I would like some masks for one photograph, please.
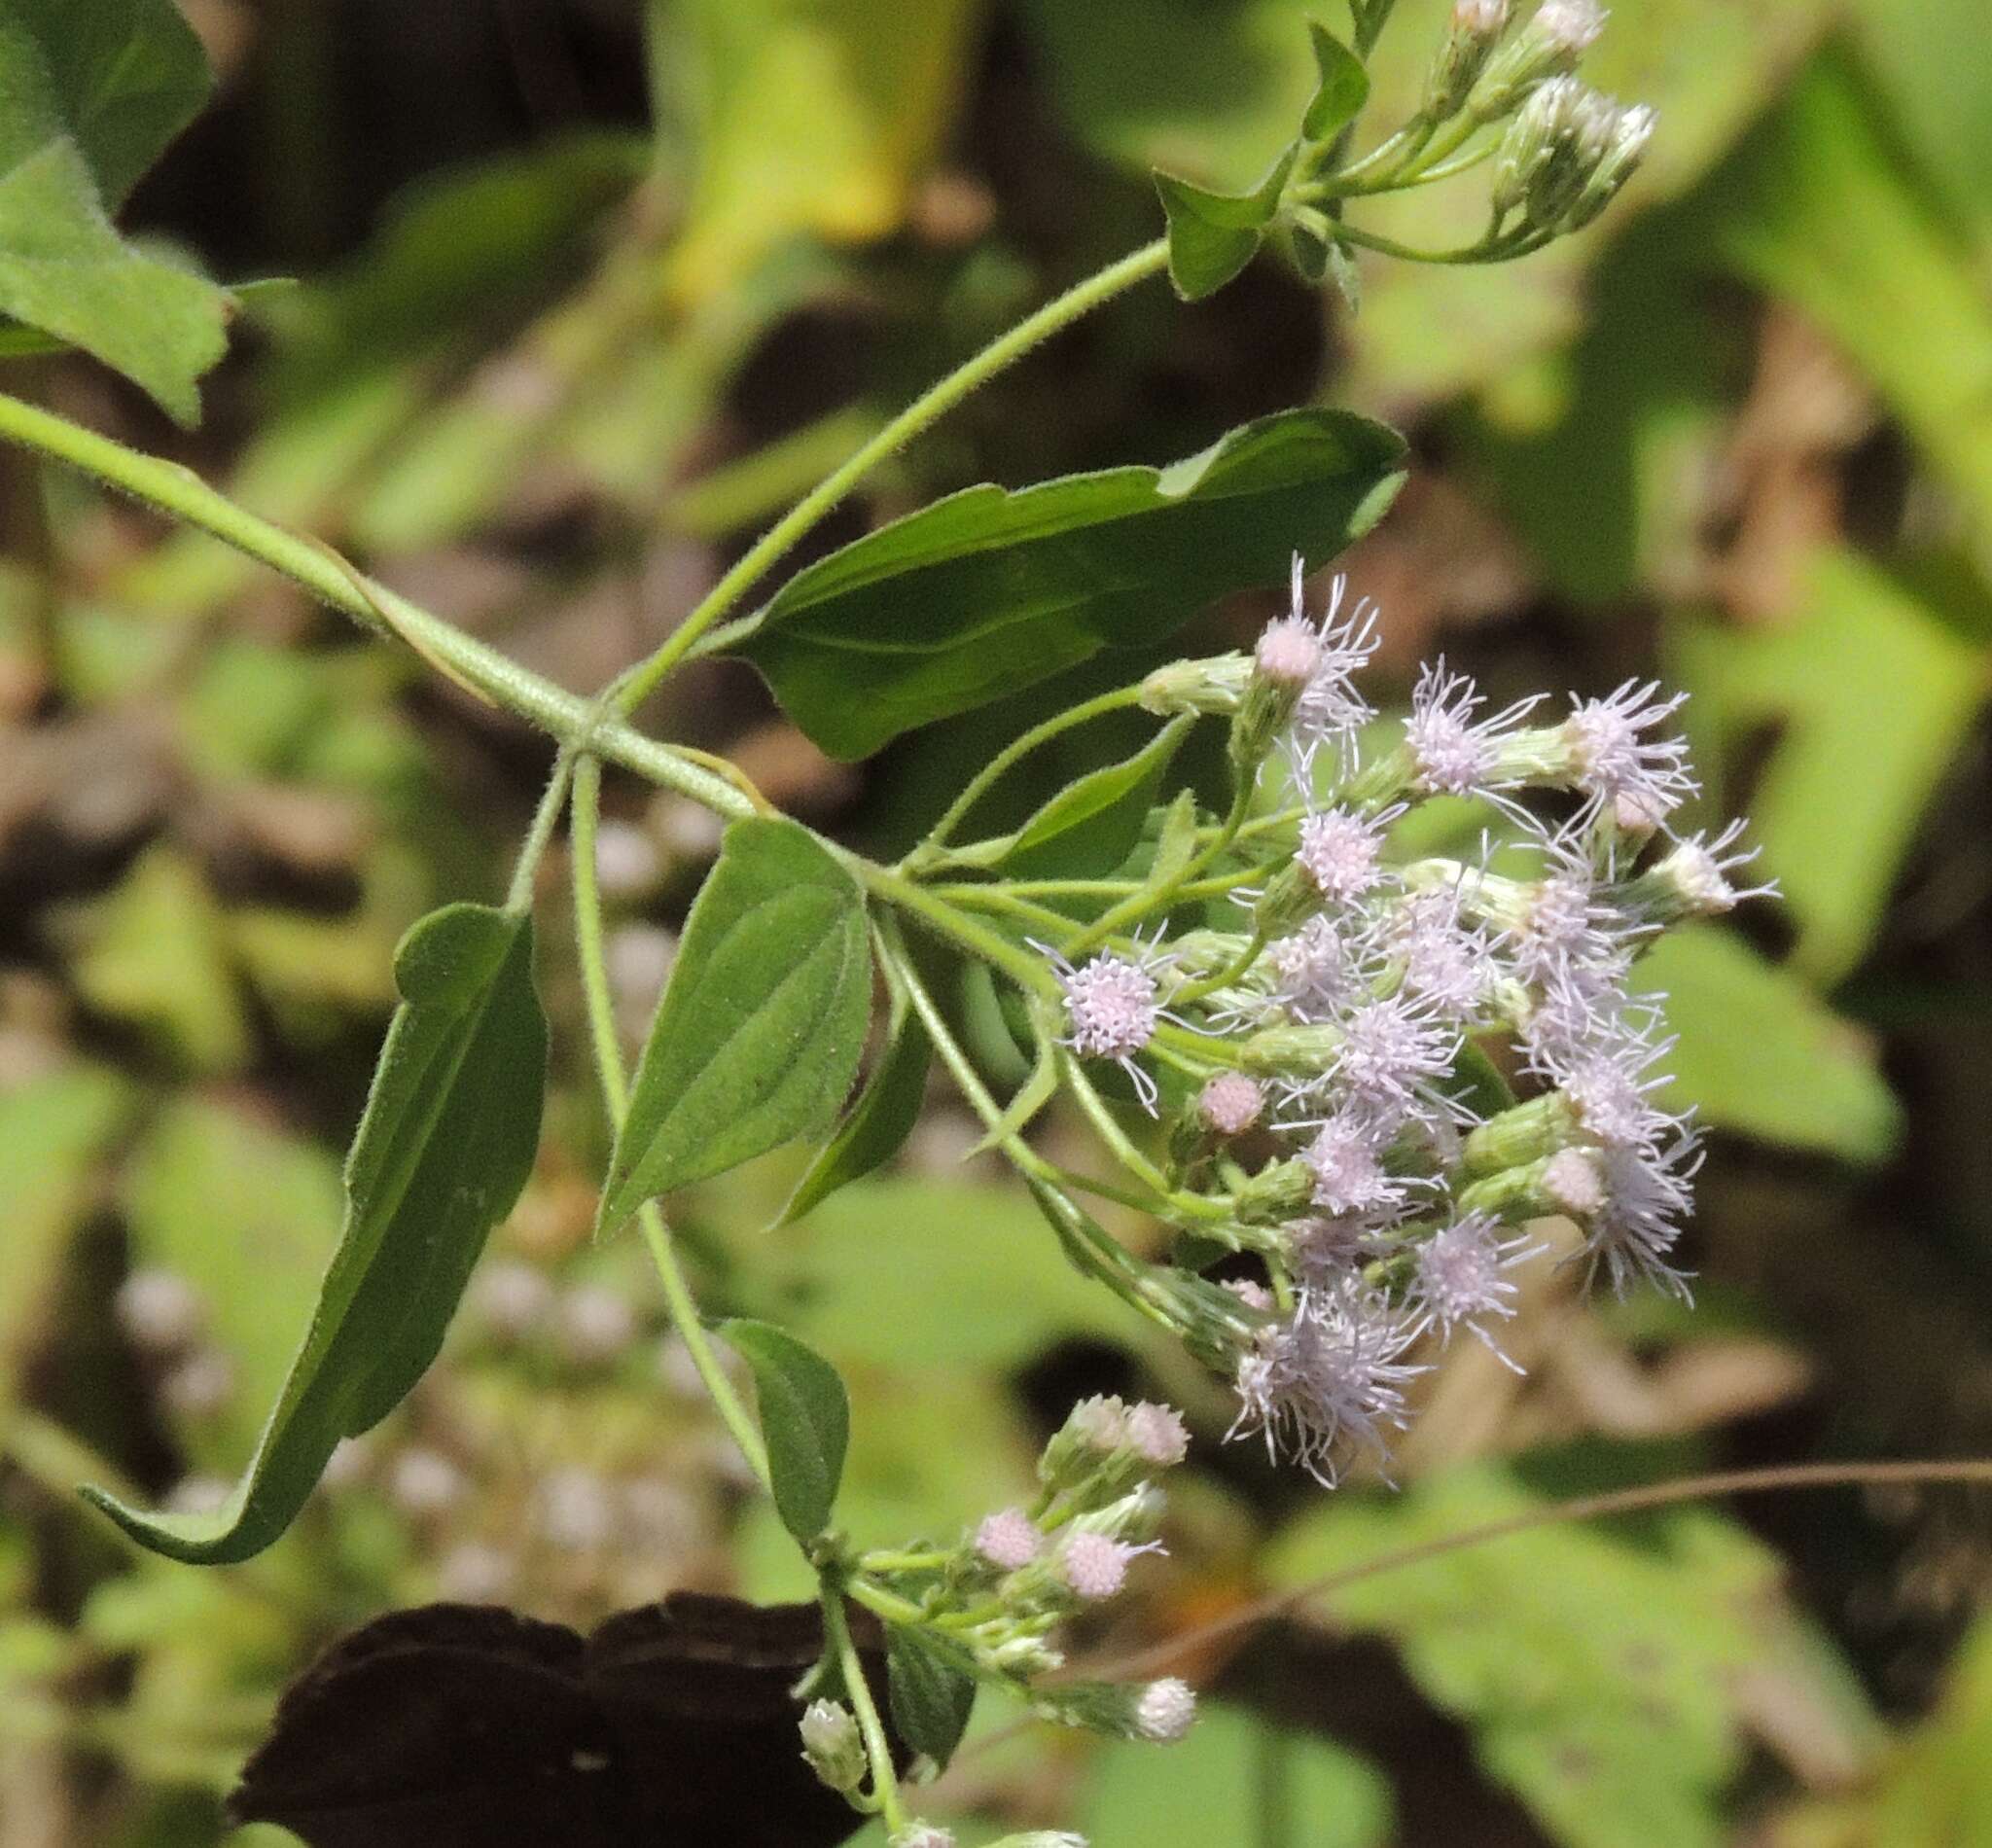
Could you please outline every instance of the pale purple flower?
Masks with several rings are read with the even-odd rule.
[[[1167,1404],[1143,1400],[1127,1409],[1126,1424],[1128,1438],[1134,1450],[1147,1463],[1157,1468],[1173,1467],[1185,1458],[1189,1445],[1189,1433],[1179,1413]]]
[[[1673,1047],[1673,1039],[1650,1040],[1643,1027],[1622,1016],[1614,1029],[1599,1034],[1568,1055],[1541,1060],[1541,1068],[1566,1095],[1585,1135],[1608,1147],[1651,1146],[1680,1127],[1680,1118],[1657,1107],[1653,1095],[1670,1082],[1669,1075],[1653,1069]]]
[[[1698,788],[1688,768],[1686,742],[1676,736],[1649,736],[1671,720],[1687,698],[1683,693],[1659,699],[1657,682],[1639,683],[1629,679],[1605,697],[1580,701],[1573,694],[1573,711],[1563,726],[1580,788],[1586,798],[1584,814],[1618,809],[1642,832],[1649,832]]]
[[[1404,1201],[1403,1185],[1385,1172],[1374,1122],[1340,1114],[1322,1122],[1300,1156],[1313,1178],[1313,1200],[1334,1215],[1396,1210]]]
[[[1417,1299],[1446,1336],[1459,1325],[1467,1325],[1507,1366],[1515,1366],[1478,1323],[1482,1317],[1512,1318],[1515,1313],[1516,1287],[1504,1273],[1539,1250],[1520,1233],[1503,1237],[1498,1222],[1485,1213],[1474,1212],[1460,1216],[1422,1242],[1417,1249],[1414,1286]]]
[[[1278,998],[1302,1021],[1319,1020],[1365,990],[1368,984],[1363,946],[1350,939],[1338,922],[1325,914],[1316,914],[1294,933],[1269,944],[1265,960],[1275,976]]]
[[[1541,34],[1571,59],[1578,57],[1593,44],[1603,31],[1607,14],[1594,0],[1544,0],[1530,22],[1532,30]]]
[[[1357,1005],[1337,1021],[1343,1036],[1334,1069],[1351,1110],[1394,1127],[1409,1115],[1420,1100],[1436,1101],[1436,1084],[1448,1075],[1459,1050],[1459,1035],[1438,1018],[1429,1002],[1404,993]]]
[[[1693,1176],[1702,1160],[1698,1138],[1690,1126],[1677,1123],[1666,1141],[1605,1148],[1595,1153],[1604,1201],[1584,1224],[1587,1253],[1593,1268],[1604,1267],[1614,1292],[1622,1297],[1629,1286],[1643,1280],[1685,1301],[1691,1299],[1686,1274],[1669,1262],[1680,1232],[1680,1221],[1691,1208]]]
[[[991,1565],[1005,1571],[1015,1571],[1031,1563],[1041,1550],[1043,1536],[1021,1509],[1011,1507],[987,1515],[978,1527],[975,1544],[977,1551]]]
[[[1063,992],[1070,1033],[1064,1042],[1083,1057],[1107,1059],[1119,1064],[1133,1084],[1144,1108],[1155,1114],[1157,1092],[1154,1079],[1137,1063],[1135,1055],[1149,1046],[1160,1021],[1171,1018],[1161,1006],[1156,969],[1160,964],[1140,951],[1132,958],[1102,952],[1079,967],[1039,943],[1051,960]]]
[[[1737,848],[1746,824],[1735,819],[1711,838],[1702,833],[1681,841],[1654,868],[1653,877],[1668,884],[1678,896],[1680,909],[1692,916],[1722,915],[1749,899],[1775,894],[1775,880],[1738,888],[1729,876],[1754,863],[1760,850]]]
[[[1143,1552],[1160,1550],[1155,1544],[1140,1546],[1132,1546],[1100,1533],[1082,1530],[1071,1532],[1060,1549],[1057,1562],[1059,1574],[1078,1596],[1091,1602],[1115,1596],[1122,1586],[1129,1562]]]
[[[1461,894],[1456,886],[1414,894],[1403,902],[1390,916],[1389,938],[1396,954],[1404,961],[1404,990],[1431,1009],[1437,1017],[1457,1024],[1474,1019],[1485,1003],[1496,973],[1494,941],[1485,930],[1461,921]]]
[[[1427,793],[1488,797],[1516,780],[1499,773],[1499,744],[1539,702],[1539,694],[1517,702],[1484,719],[1476,716],[1485,701],[1469,676],[1448,673],[1442,657],[1423,668],[1413,690],[1410,713],[1404,723],[1415,771],[1415,787]]]
[[[1352,1279],[1324,1288],[1303,1290],[1294,1314],[1286,1324],[1263,1332],[1240,1363],[1236,1381],[1242,1407],[1230,1435],[1262,1431],[1273,1455],[1284,1447],[1325,1486],[1334,1486],[1352,1450],[1386,1454],[1384,1428],[1402,1428],[1406,1419],[1405,1387],[1426,1368],[1401,1358],[1422,1333],[1422,1325],[1404,1316],[1378,1293]]]
[[[1212,1076],[1198,1095],[1197,1109],[1202,1120],[1219,1134],[1228,1137],[1241,1135],[1259,1120],[1266,1105],[1263,1086],[1245,1073],[1227,1071]]]
[[[1383,816],[1367,817],[1334,807],[1306,817],[1300,824],[1296,858],[1317,891],[1326,899],[1347,904],[1375,889],[1384,880],[1380,863],[1383,827],[1400,812],[1400,807]]]
[[[1334,744],[1346,766],[1352,756],[1358,731],[1375,716],[1373,707],[1355,690],[1353,676],[1366,665],[1378,645],[1377,611],[1370,598],[1359,599],[1345,619],[1341,614],[1347,580],[1339,574],[1331,583],[1329,606],[1316,625],[1318,657],[1315,670],[1300,694],[1292,723],[1292,754],[1297,769],[1304,776],[1323,744]],[[1298,553],[1293,560],[1292,608],[1285,623],[1303,621],[1303,564]]]

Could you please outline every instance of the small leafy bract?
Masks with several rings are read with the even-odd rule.
[[[1363,61],[1320,23],[1309,20],[1309,30],[1320,82],[1302,119],[1301,133],[1307,140],[1317,142],[1332,138],[1356,118],[1368,100],[1370,81]]]
[[[767,1446],[771,1494],[784,1525],[800,1543],[812,1542],[828,1525],[841,1477],[849,1435],[849,1397],[836,1369],[813,1350],[777,1328],[751,1320],[732,1320],[723,1325],[721,1333],[754,1372],[761,1424]]]
[[[862,893],[850,875],[805,829],[787,821],[755,819],[729,828],[719,862],[690,912],[680,953],[642,1056],[629,1109],[617,1141],[598,1223],[604,1232],[620,1225],[648,1198],[720,1173],[797,1137],[827,1128],[856,1077],[871,1002],[871,955]]]
[[[978,1686],[968,1659],[921,1630],[891,1623],[886,1629],[889,1712],[898,1731],[907,1744],[944,1769],[960,1741],[972,1713]]]
[[[473,904],[456,904],[432,913],[411,928],[396,955],[396,981],[402,996],[345,1167],[346,1216],[341,1240],[325,1276],[312,1323],[248,1467],[228,1502],[214,1512],[149,1514],[127,1508],[98,1488],[82,1492],[143,1546],[186,1562],[229,1563],[249,1557],[273,1542],[297,1515],[338,1440],[369,1430],[401,1401],[430,1365],[487,1234],[517,1199],[535,1157],[545,1080],[548,1033],[532,983],[530,920]]]
[[[800,572],[771,600],[740,650],[764,672],[785,709],[821,748],[843,759],[862,758],[905,730],[1012,694],[1112,647],[1153,647],[1220,594],[1284,580],[1297,548],[1313,564],[1333,556],[1378,519],[1403,480],[1404,440],[1384,425],[1347,413],[1306,409],[1266,417],[1233,430],[1206,450],[1163,469],[1128,467],[1052,480],[1013,493],[988,483],[964,490],[859,540]]]
[[[1154,178],[1167,219],[1170,279],[1182,299],[1192,302],[1212,294],[1238,274],[1258,251],[1264,230],[1277,213],[1281,193],[1298,152],[1298,144],[1288,147],[1255,190],[1245,195],[1223,195],[1158,169]]]

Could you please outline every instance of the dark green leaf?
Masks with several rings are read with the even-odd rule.
[[[944,1770],[967,1727],[978,1687],[967,1657],[921,1630],[898,1624],[887,1625],[886,1641],[889,1709],[897,1731],[907,1744]]]
[[[214,83],[203,50],[172,0],[7,0],[0,12],[0,170],[63,137],[74,143],[86,163],[94,189],[107,209],[115,209],[165,147],[204,105]]]
[[[1243,195],[1218,193],[1160,170],[1153,176],[1167,219],[1170,278],[1181,298],[1190,302],[1208,296],[1238,275],[1258,250],[1263,231],[1278,210],[1281,193],[1298,153],[1297,145],[1284,151],[1259,186]]]
[[[822,748],[846,760],[865,756],[906,729],[971,709],[1041,681],[1111,646],[1153,646],[1219,594],[1284,580],[1296,548],[1313,564],[1327,560],[1376,521],[1401,483],[1404,444],[1388,427],[1343,412],[1309,409],[1272,415],[1232,431],[1205,451],[1161,470],[1130,467],[1054,480],[1014,493],[986,484],[965,490],[862,539],[799,573],[773,597],[742,650],[765,674],[786,710]]]
[[[136,381],[180,422],[192,424],[199,414],[196,381],[225,351],[229,296],[183,266],[141,252],[113,231],[108,214],[206,97],[212,80],[198,42],[168,0],[10,0],[0,15],[0,314],[23,325],[8,332],[77,345]]]
[[[1306,141],[1319,142],[1330,140],[1355,118],[1367,102],[1370,91],[1370,75],[1361,60],[1318,21],[1308,21],[1320,82],[1302,119],[1301,131]]]
[[[729,1169],[797,1137],[827,1128],[858,1074],[871,1000],[871,956],[863,897],[854,880],[806,830],[789,821],[755,819],[729,828],[719,862],[692,908],[680,952],[644,1050],[602,1201],[598,1230],[613,1230],[647,1199]]]
[[[186,1562],[227,1563],[249,1557],[274,1541],[297,1515],[338,1439],[367,1431],[399,1403],[429,1366],[489,1230],[510,1210],[530,1172],[537,1145],[547,1056],[546,1025],[532,985],[530,920],[476,905],[445,906],[413,926],[396,955],[396,981],[404,1000],[392,1023],[345,1168],[346,1215],[341,1240],[325,1276],[313,1320],[251,1462],[229,1501],[215,1512],[145,1514],[91,1487],[82,1492],[142,1545]]]
[[[798,1221],[836,1191],[882,1166],[903,1145],[918,1120],[932,1053],[932,1041],[923,1023],[907,1005],[903,994],[896,994],[884,1051],[857,1103],[803,1176],[785,1206],[778,1226]]]
[[[748,1319],[724,1323],[721,1333],[754,1372],[761,1424],[767,1446],[772,1496],[785,1527],[800,1543],[812,1542],[828,1526],[842,1472],[850,1429],[847,1392],[838,1371],[814,1351],[777,1328]]]
[[[1452,1073],[1453,1094],[1481,1118],[1490,1118],[1512,1106],[1517,1101],[1506,1079],[1490,1057],[1475,1043],[1467,1040],[1454,1062]]]

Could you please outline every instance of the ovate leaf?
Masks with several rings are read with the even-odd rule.
[[[278,1538],[302,1506],[338,1439],[367,1431],[399,1403],[431,1363],[484,1239],[521,1191],[535,1155],[546,1072],[547,1030],[532,983],[530,920],[480,906],[459,903],[430,914],[410,931],[396,955],[396,982],[402,996],[345,1167],[346,1215],[341,1240],[323,1280],[316,1312],[248,1468],[227,1503],[214,1512],[145,1514],[91,1487],[82,1492],[143,1546],[187,1562],[228,1563],[251,1556]]]
[[[230,298],[204,279],[127,244],[111,226],[109,213],[205,98],[212,81],[198,42],[168,0],[9,0],[0,11],[0,315],[85,350],[138,382],[179,421],[191,424],[199,414],[196,380],[224,353]]]
[[[829,1522],[841,1476],[849,1435],[849,1401],[837,1369],[810,1348],[769,1324],[738,1319],[724,1324],[721,1333],[753,1371],[762,1429],[767,1447],[772,1496],[784,1524],[795,1539],[805,1545],[821,1534]]]
[[[865,756],[903,730],[988,703],[1081,662],[1105,647],[1153,647],[1218,595],[1284,579],[1296,548],[1316,562],[1333,556],[1379,518],[1403,480],[1404,440],[1386,426],[1342,412],[1307,409],[1272,415],[1230,432],[1207,450],[1161,470],[1128,467],[1054,480],[1013,493],[987,483],[962,491],[859,540],[800,572],[774,597],[741,649],[766,676],[784,707],[822,749],[848,760]]]
[[[1243,195],[1218,193],[1160,170],[1154,177],[1167,222],[1170,277],[1180,297],[1186,301],[1196,301],[1215,292],[1238,274],[1258,251],[1264,230],[1277,212],[1282,189],[1298,151],[1289,146],[1257,188]]]
[[[1369,74],[1361,59],[1319,22],[1310,19],[1309,28],[1320,82],[1302,119],[1301,133],[1310,143],[1330,140],[1356,118],[1368,100],[1370,86]]]
[[[798,1184],[777,1225],[787,1225],[799,1220],[835,1191],[882,1166],[904,1144],[919,1119],[932,1053],[932,1042],[926,1028],[900,992],[895,994],[884,1050],[860,1098]]]
[[[889,1708],[897,1730],[909,1746],[944,1770],[965,1731],[978,1688],[968,1659],[921,1630],[895,1624],[887,1626],[886,1641]]]
[[[718,864],[692,908],[678,957],[643,1052],[627,1115],[617,1141],[597,1225],[604,1233],[620,1225],[647,1199],[729,1169],[797,1137],[827,1128],[856,1077],[871,1004],[871,957],[863,896],[852,877],[805,829],[788,821],[755,819],[729,828]]]

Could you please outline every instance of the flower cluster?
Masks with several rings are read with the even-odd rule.
[[[1493,1348],[1517,1310],[1513,1268],[1537,1250],[1525,1223],[1554,1214],[1578,1223],[1589,1267],[1620,1292],[1640,1281],[1687,1294],[1674,1253],[1698,1155],[1693,1123],[1664,1103],[1666,1038],[1655,1001],[1628,983],[1638,952],[1669,924],[1725,912],[1747,896],[1735,826],[1708,838],[1671,826],[1696,787],[1673,722],[1681,697],[1636,682],[1546,715],[1541,695],[1500,705],[1441,659],[1420,672],[1402,721],[1381,722],[1354,682],[1376,646],[1376,617],[1366,601],[1345,616],[1339,580],[1324,618],[1308,618],[1297,559],[1293,609],[1269,626],[1251,657],[1172,664],[1145,683],[1144,701],[1157,711],[1229,712],[1240,814],[1210,826],[1205,865],[1238,869],[1224,907],[1172,938],[1108,940],[1087,959],[1057,962],[1073,1053],[1121,1065],[1150,1112],[1167,1115],[1170,1171],[1160,1212],[1206,1240],[1257,1255],[1265,1274],[1218,1294],[1149,1284],[1199,1350],[1235,1368],[1241,1432],[1258,1432],[1330,1483],[1356,1453],[1383,1454],[1427,1343],[1466,1330]],[[1487,820],[1479,853],[1465,859],[1405,856],[1400,825],[1437,797],[1478,802]]]

